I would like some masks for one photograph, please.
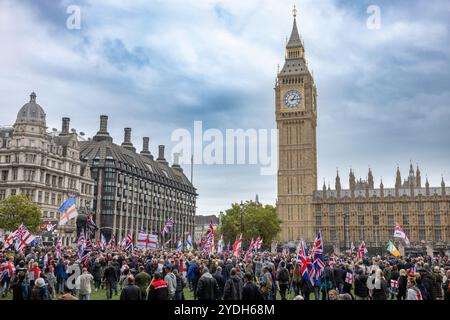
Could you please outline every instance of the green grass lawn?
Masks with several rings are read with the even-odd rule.
[[[92,291],[91,296],[91,300],[107,300],[106,295],[106,290],[104,289],[99,289],[96,293],[95,290]],[[190,288],[185,288],[184,293],[185,299],[188,300],[193,300],[193,293],[188,289]],[[5,298],[1,297],[0,296],[0,300],[11,300],[12,298],[12,293],[10,292]],[[292,290],[291,293],[286,297],[290,300],[294,299],[294,294]],[[118,295],[113,295],[112,300],[119,300],[120,294],[120,290]],[[314,295],[312,293],[311,295],[311,299],[314,299]],[[277,295],[277,299],[280,299],[279,292]]]
[[[100,289],[96,292],[93,290],[91,294],[91,300],[107,300],[106,295],[106,290],[104,289]],[[188,300],[193,300],[193,293],[188,289],[190,288],[185,288],[184,293],[185,299]],[[1,297],[0,296],[0,300],[11,300],[12,298],[12,293],[10,292],[5,298]],[[287,299],[291,301],[294,297],[294,293],[292,289],[291,291],[288,295],[287,293]],[[113,295],[112,300],[119,300],[120,294],[120,290],[118,295]],[[312,300],[314,299],[314,295],[312,292],[310,295],[310,299]],[[277,296],[277,300],[280,300],[281,298],[278,291]],[[353,295],[353,291],[352,289],[352,293]]]

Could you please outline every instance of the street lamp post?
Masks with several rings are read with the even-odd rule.
[[[344,213],[344,237],[345,249],[346,251],[349,246],[348,243],[348,236],[347,223],[348,215],[345,211]]]

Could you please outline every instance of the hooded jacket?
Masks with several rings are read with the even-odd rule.
[[[225,284],[224,291],[224,300],[241,300],[242,296],[243,283],[242,282],[241,278],[236,275],[232,275],[227,281]]]
[[[197,290],[197,294],[198,300],[217,300],[219,296],[219,288],[217,282],[212,275],[208,272],[205,272],[200,278],[198,282]]]

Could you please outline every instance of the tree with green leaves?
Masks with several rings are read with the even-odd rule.
[[[244,242],[250,242],[251,238],[255,239],[259,236],[261,236],[265,244],[270,244],[280,231],[281,220],[277,216],[275,207],[271,205],[264,205],[251,201],[247,201],[241,205],[237,203],[232,204],[231,208],[225,211],[225,213],[222,217],[221,226],[217,233],[218,238],[222,234],[223,234],[225,241],[233,243],[237,237],[241,234],[241,212],[242,214],[242,235]]]
[[[30,232],[35,233],[39,231],[41,220],[41,211],[38,205],[31,201],[29,197],[24,195],[12,195],[0,202],[0,228],[9,231],[13,231],[22,224],[30,230]]]

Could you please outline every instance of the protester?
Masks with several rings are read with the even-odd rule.
[[[148,297],[147,299],[153,301],[168,300],[169,298],[169,294],[166,282],[162,279],[161,275],[158,271],[154,273],[154,278],[149,288]]]
[[[141,288],[134,284],[135,280],[135,278],[131,275],[130,274],[127,278],[127,284],[122,290],[120,296],[120,300],[144,300],[143,297]]]
[[[170,266],[166,266],[165,269],[165,274],[164,281],[166,282],[168,291],[169,299],[170,300],[174,300],[177,284],[176,276],[173,274],[172,269]]]
[[[82,268],[82,273],[79,277],[80,286],[79,293],[79,300],[90,300],[91,290],[92,292],[91,285],[92,280],[93,282],[94,277],[88,272],[87,268]]]
[[[28,284],[26,283],[25,278],[25,273],[21,270],[17,275],[12,286],[13,296],[13,301],[28,301],[30,298],[30,288]]]
[[[147,294],[146,291],[151,282],[152,279],[150,275],[146,272],[144,267],[140,265],[139,269],[139,273],[135,275],[134,281],[135,285],[139,287],[140,288],[143,299],[145,299]]]
[[[213,276],[209,272],[208,268],[204,267],[203,269],[203,273],[200,278],[198,282],[196,296],[197,294],[198,300],[218,300],[219,296],[219,288],[217,282]]]
[[[354,290],[355,300],[368,300],[369,298],[369,290],[367,286],[367,280],[368,278],[366,274],[365,276],[365,271],[364,269],[360,269],[355,277],[354,284]]]
[[[34,282],[34,286],[31,291],[30,298],[30,300],[50,300],[48,290],[46,285],[44,279],[41,278],[37,278]]]
[[[248,272],[244,274],[244,281],[245,283],[243,287],[242,294],[242,300],[245,301],[258,301],[263,299],[259,290],[253,281],[253,277],[252,273]]]

